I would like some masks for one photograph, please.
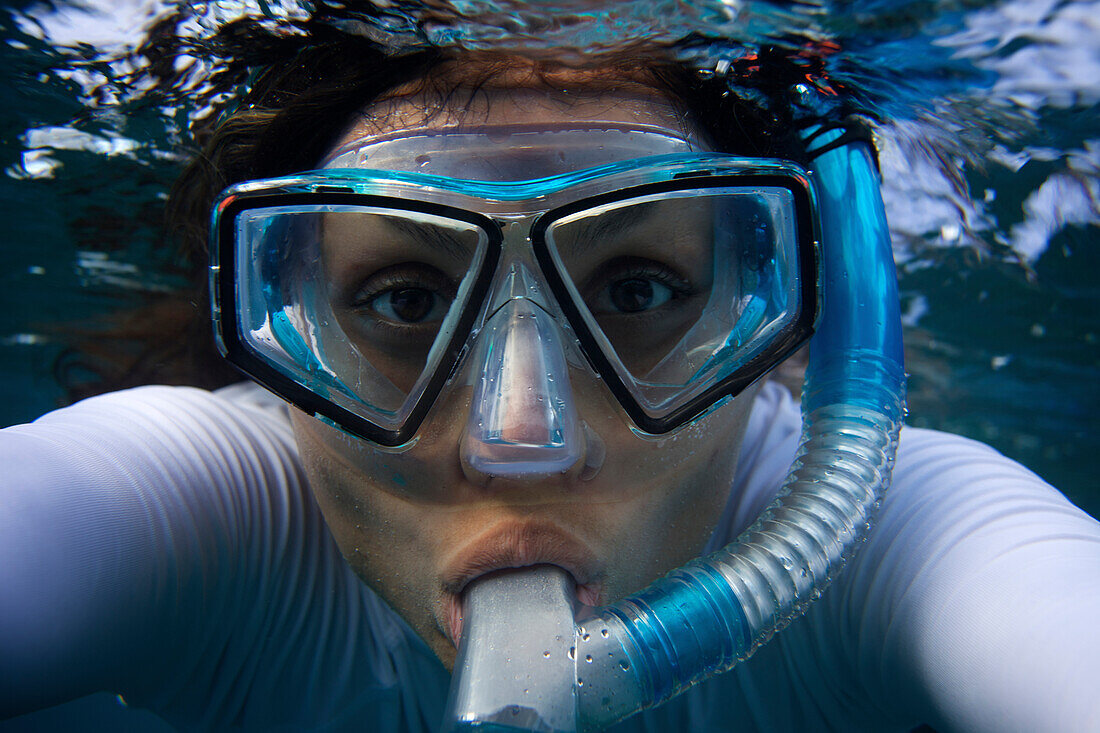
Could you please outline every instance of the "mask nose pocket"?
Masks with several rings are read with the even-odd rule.
[[[461,446],[462,463],[479,475],[506,477],[538,476],[565,472],[584,459],[584,439],[568,378],[568,367],[560,328],[547,312],[526,298],[515,298],[498,310],[483,329],[475,355],[476,371],[470,411]]]

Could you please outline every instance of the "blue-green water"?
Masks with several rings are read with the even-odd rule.
[[[867,107],[897,118],[879,128],[888,209],[897,246],[908,348],[911,423],[958,432],[987,442],[1044,476],[1092,513],[1100,513],[1100,497],[1089,459],[1100,452],[1100,344],[1100,2],[908,3],[609,3],[615,12],[593,13],[591,3],[575,0],[539,6],[559,15],[554,24],[511,3],[464,3],[458,24],[439,2],[429,17],[415,15],[416,4],[395,3],[389,27],[403,29],[403,44],[464,38],[469,45],[550,45],[570,38],[579,56],[601,50],[623,33],[673,39],[688,29],[717,29],[736,43],[697,44],[697,55],[728,60],[774,38],[840,38],[841,51],[829,60],[832,77],[863,93]],[[187,111],[179,107],[118,106],[134,92],[125,85],[134,60],[126,55],[163,2],[11,3],[0,12],[5,43],[0,46],[0,193],[5,267],[0,272],[0,423],[30,420],[63,400],[54,365],[64,346],[54,327],[136,304],[140,292],[174,286],[156,246],[163,198],[180,165],[180,133]],[[190,32],[199,34],[250,4],[222,2],[200,5]],[[274,18],[301,13],[296,3],[265,3]]]

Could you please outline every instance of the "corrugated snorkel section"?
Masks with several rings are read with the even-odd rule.
[[[864,537],[890,479],[899,428],[904,415],[904,378],[896,280],[889,235],[879,192],[879,177],[868,144],[857,142],[824,152],[815,162],[823,232],[823,319],[811,345],[810,365],[802,399],[804,423],[801,447],[779,497],[739,539],[720,551],[679,568],[641,592],[599,612],[578,626],[576,652],[578,729],[600,729],[641,710],[659,704],[712,675],[729,670],[801,613],[821,592]],[[821,135],[813,144],[822,146],[841,135],[839,130]]]

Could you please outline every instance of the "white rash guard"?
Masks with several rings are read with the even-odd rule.
[[[189,388],[147,387],[94,398],[0,433],[0,718],[101,691],[116,692],[182,730],[434,731],[441,719],[450,676],[422,641],[346,566],[307,489],[284,406],[257,387],[242,384],[214,393]],[[980,443],[928,430],[904,430],[894,480],[870,540],[810,611],[731,673],[714,678],[663,707],[622,723],[616,730],[685,731],[908,730],[923,722],[940,731],[1100,731],[1100,525],[1033,474]],[[770,500],[789,467],[800,430],[798,408],[783,389],[768,385],[756,400],[730,502],[709,550],[731,541]]]

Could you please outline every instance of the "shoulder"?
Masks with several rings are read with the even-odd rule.
[[[891,484],[878,519],[878,525],[900,521],[905,517],[918,512],[928,523],[953,522],[966,516],[975,521],[974,509],[981,507],[994,511],[1011,504],[1027,511],[1042,509],[1091,520],[1071,504],[1061,493],[1023,466],[1007,458],[986,444],[958,435],[927,429],[902,427]],[[762,388],[755,400],[734,484],[756,503],[773,498],[792,463],[800,438],[801,418],[799,405],[782,386],[769,383]]]
[[[289,428],[286,404],[253,383],[241,382],[213,392],[193,387],[152,385],[98,395],[44,415],[30,425],[47,426],[62,423],[72,426],[80,423],[101,426],[120,418],[126,420],[117,427],[135,430],[152,429],[157,422],[164,429],[193,427],[205,420],[220,424],[261,425],[271,428],[283,426]]]

